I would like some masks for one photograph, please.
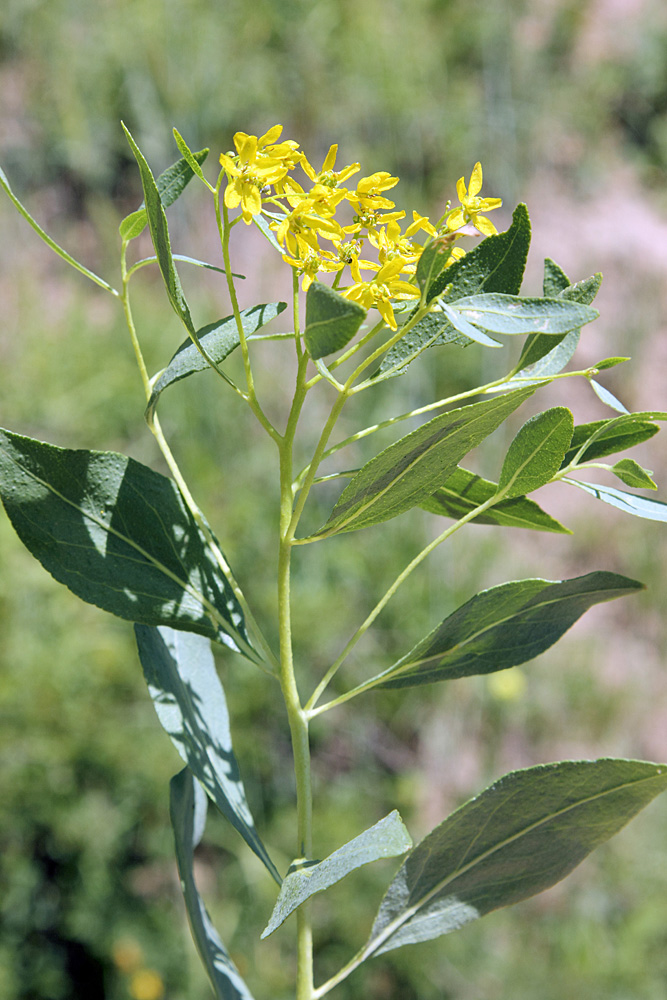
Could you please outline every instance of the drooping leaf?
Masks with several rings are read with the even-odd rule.
[[[429,512],[458,520],[497,494],[498,485],[479,476],[459,466],[442,487],[420,504],[421,508]],[[563,533],[571,533],[568,529],[541,509],[537,503],[524,497],[518,497],[513,499],[503,499],[476,517],[470,523],[522,528]]]
[[[559,469],[572,438],[574,423],[571,411],[565,407],[554,407],[530,418],[521,428],[510,445],[502,467],[498,488],[506,499],[524,496],[549,482]]]
[[[467,337],[471,340],[488,347],[501,348],[502,344],[485,334],[482,330],[475,326],[466,319],[464,314],[457,309],[443,302],[442,310],[453,327],[460,333]]]
[[[177,865],[193,939],[212,986],[216,1000],[254,1000],[231,959],[211,920],[195,883],[193,868],[194,849],[200,841],[204,829],[207,805],[206,796],[196,780],[187,767],[170,780],[170,815],[174,835]]]
[[[232,745],[228,711],[224,692],[217,674],[209,640],[202,636],[174,630],[168,627],[156,628],[135,624],[136,641],[145,678],[159,719],[180,755],[221,812],[265,865],[279,885],[281,879],[258,834],[247,801],[245,791]]]
[[[667,766],[639,761],[604,759],[553,763],[507,774],[436,827],[408,856],[385,895],[360,961],[392,949],[444,935],[491,911],[527,899],[560,881],[600,844],[604,843],[667,787]]]
[[[119,453],[64,449],[0,429],[0,496],[16,532],[29,550],[55,578],[82,599],[124,619],[150,625],[166,625],[203,634],[237,649],[237,644],[250,649],[242,610],[216,559],[214,551],[188,509],[174,481]]]
[[[600,420],[575,426],[571,444],[564,457],[563,464],[568,466],[585,443],[589,442],[579,461],[591,461],[637,445],[649,439],[657,433],[659,429],[653,420],[667,420],[667,413],[651,412],[642,412],[604,420]]]
[[[181,158],[160,174],[156,180],[156,185],[163,207],[167,208],[175,202],[192,178],[193,170],[185,158]],[[148,222],[146,208],[142,205],[139,209],[131,213],[120,224],[119,231],[122,241],[128,242],[141,234]],[[209,148],[191,154],[197,165],[203,163],[208,155]]]
[[[462,458],[488,436],[536,390],[531,386],[523,389],[441,414],[390,446],[362,467],[342,493],[326,523],[319,532],[348,531],[382,522],[418,505],[448,479]]]
[[[314,894],[324,891],[361,866],[385,858],[400,856],[412,847],[412,840],[402,821],[396,809],[372,827],[340,848],[322,862],[302,862],[290,869],[282,884],[270,921],[260,937],[265,938],[275,931],[294,910]]]
[[[172,254],[169,236],[168,225],[164,208],[152,171],[127,128],[123,125],[128,142],[139,167],[149,228],[154,248],[170,302],[189,332],[194,333],[195,329],[179,278]]]
[[[560,266],[552,258],[545,258],[544,263],[543,288],[543,293],[544,297],[555,297],[572,283]]]
[[[629,413],[628,409],[607,389],[595,380],[589,377],[589,382],[595,393],[601,401],[611,408],[620,413],[625,414]]]
[[[366,316],[366,311],[362,307],[321,282],[313,281],[309,286],[306,297],[306,319],[304,333],[304,342],[312,359],[319,359],[342,348],[354,337]]]
[[[634,580],[610,572],[593,572],[583,576],[556,582],[534,579],[509,582],[478,593],[441,622],[435,629],[395,664],[378,676],[384,678],[381,687],[404,687],[494,672],[524,663],[549,649],[591,606],[642,590],[643,585]]]
[[[651,476],[651,473],[645,469],[632,459],[626,458],[616,462],[612,468],[613,473],[626,485],[635,488],[657,489],[657,486]]]
[[[209,363],[189,337],[179,347],[153,387],[147,410],[149,413],[153,411],[160,395],[168,386],[192,374],[209,368]],[[215,364],[219,364],[226,359],[239,344],[239,334],[234,316],[230,316],[199,329],[196,334],[197,340],[208,356]],[[286,303],[280,302],[259,305],[242,311],[241,316],[242,325],[246,336],[250,336],[286,309]]]
[[[374,379],[383,379],[403,374],[407,368],[423,351],[432,346],[443,346],[447,344],[454,344],[460,347],[468,347],[471,342],[470,338],[459,333],[452,325],[442,309],[434,309],[413,326],[387,353],[383,359],[380,366],[373,376]]]
[[[524,298],[496,293],[471,296],[457,300],[450,308],[468,322],[486,331],[508,335],[523,335],[536,332],[546,335],[563,334],[582,326],[598,317],[598,312],[588,306],[561,298],[552,299],[538,298]]]
[[[594,497],[626,513],[647,519],[667,522],[667,503],[637,495],[631,494],[616,488],[587,483],[577,480],[567,479],[566,481],[577,486]]]

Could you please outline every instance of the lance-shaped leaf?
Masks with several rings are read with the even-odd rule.
[[[625,405],[621,402],[605,387],[592,378],[589,378],[589,382],[595,393],[602,402],[617,412],[623,414],[628,414],[629,412]]]
[[[646,519],[667,522],[667,503],[638,495],[630,494],[616,488],[587,483],[577,480],[566,479],[565,481],[580,488],[596,498],[626,513]]]
[[[489,332],[508,335],[521,335],[537,332],[544,335],[558,335],[581,327],[597,318],[599,313],[591,307],[561,298],[550,299],[542,298],[524,298],[498,293],[469,296],[458,300],[450,306],[452,313],[456,313],[465,321]],[[454,323],[451,312],[448,318]]]
[[[502,344],[492,338],[487,336],[483,331],[469,322],[461,311],[443,302],[442,309],[445,314],[454,328],[465,336],[474,341],[488,347],[501,348]]]
[[[498,493],[498,485],[475,474],[461,467],[457,467],[455,471],[439,489],[420,504],[421,508],[429,512],[458,520],[489,500]],[[524,497],[518,497],[513,499],[503,499],[476,517],[469,523],[504,526],[563,533],[571,533],[567,528],[540,508],[538,504]]]
[[[294,910],[315,893],[323,892],[359,867],[378,860],[402,855],[412,847],[412,840],[402,821],[398,812],[394,811],[321,862],[302,862],[289,871],[282,884],[276,904],[268,924],[260,937],[265,938],[275,931]]]
[[[200,841],[204,828],[207,808],[206,797],[198,783],[187,767],[170,780],[170,815],[174,836],[177,865],[187,913],[194,941],[213,988],[216,1000],[254,1000],[231,959],[211,920],[195,883],[193,868],[194,849]]]
[[[281,879],[258,834],[247,801],[245,791],[232,745],[228,711],[224,692],[217,674],[209,640],[202,636],[174,630],[168,627],[154,628],[135,624],[136,641],[145,678],[159,719],[181,756],[218,808],[262,861],[279,885]]]
[[[625,458],[614,464],[611,471],[626,485],[635,488],[657,489],[657,485],[652,478],[652,474],[637,463],[634,459]]]
[[[366,311],[357,303],[346,298],[328,286],[316,280],[309,285],[306,297],[306,320],[304,332],[304,342],[312,359],[319,359],[344,347],[358,331],[366,315]]]
[[[486,400],[441,414],[386,449],[362,467],[342,493],[321,533],[352,530],[382,522],[418,505],[447,480],[463,457],[489,435],[534,392],[535,386],[530,386],[490,400]]]
[[[139,167],[149,228],[163,280],[172,306],[190,333],[194,333],[195,329],[181,285],[171,249],[167,220],[163,204],[151,169],[127,128],[123,125],[126,136]]]
[[[402,946],[442,936],[498,908],[516,903],[551,887],[572,871],[588,854],[611,837],[667,787],[667,766],[640,761],[604,759],[595,761],[568,761],[543,765],[507,774],[436,827],[409,855],[389,887],[381,905],[368,942],[359,960]]]
[[[571,411],[564,407],[555,407],[532,417],[523,425],[510,445],[502,467],[498,488],[506,499],[524,496],[549,482],[561,466],[563,458],[572,438],[574,423]]]
[[[119,453],[64,449],[0,429],[0,496],[16,532],[29,550],[53,576],[82,599],[124,619],[151,625],[168,625],[206,635],[237,649],[237,642],[250,649],[242,610],[220,566],[212,544],[196,523],[174,481]]]
[[[193,341],[189,337],[179,347],[153,387],[147,410],[150,414],[154,409],[160,395],[168,386],[196,372],[206,370],[210,367],[209,362]],[[234,316],[230,316],[197,330],[196,337],[200,346],[215,364],[221,364],[240,344],[237,324]],[[250,336],[286,309],[286,303],[279,302],[260,305],[241,311],[241,321],[246,337]]]
[[[167,208],[177,200],[193,176],[193,170],[185,158],[181,158],[160,174],[156,180],[156,185],[163,207]],[[139,236],[148,222],[147,209],[143,206],[126,217],[120,224],[119,231],[122,239],[126,242]],[[199,165],[203,163],[209,152],[208,148],[191,154],[195,163]]]
[[[571,443],[563,459],[563,466],[570,464],[584,445],[588,442],[578,462],[593,461],[639,444],[649,439],[660,430],[653,420],[667,420],[667,413],[645,412],[604,420],[600,420],[575,426]]]
[[[382,687],[399,688],[494,672],[521,664],[539,655],[555,643],[590,607],[644,589],[641,583],[617,574],[601,571],[563,581],[532,579],[510,582],[480,592],[442,621],[437,627],[398,662],[378,676]]]
[[[427,298],[429,302],[445,291],[444,300],[449,304],[463,297],[485,291],[519,294],[531,238],[530,223],[526,207],[522,203],[515,210],[510,228],[505,232],[487,238],[464,257],[442,270],[430,284]],[[388,351],[373,378],[387,378],[402,374],[411,362],[430,346],[453,344],[464,347],[469,346],[471,340],[457,331],[441,309],[435,309],[415,325]]]

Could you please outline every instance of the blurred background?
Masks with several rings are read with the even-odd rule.
[[[278,121],[317,164],[336,141],[341,164],[361,159],[364,174],[383,169],[400,176],[398,207],[437,215],[479,158],[484,166],[484,194],[505,199],[493,221],[505,229],[517,200],[527,201],[535,232],[524,289],[540,294],[543,256],[554,257],[574,281],[603,270],[599,321],[584,334],[579,367],[618,353],[633,361],[605,374],[604,383],[631,409],[667,408],[667,8],[662,0],[236,0],[213,4],[200,0],[5,0],[0,15],[0,163],[15,191],[56,240],[112,283],[117,282],[118,222],[142,201],[138,176],[118,122],[123,118],[157,173],[178,157],[170,131],[175,125],[193,148],[211,146],[209,179],[236,129],[259,134]],[[77,601],[25,553],[4,516],[0,520],[0,995],[7,1000],[199,1000],[211,996],[185,927],[168,820],[168,780],[181,764],[156,719],[141,676],[130,626]],[[574,538],[470,526],[417,573],[340,676],[341,688],[389,663],[477,590],[513,578],[541,576],[554,579],[607,568],[645,581],[646,593],[590,612],[556,647],[520,671],[359,699],[314,727],[318,851],[322,857],[398,806],[417,840],[457,805],[507,770],[565,757],[627,756],[667,760],[667,602],[663,580],[667,543],[662,525],[623,517],[579,493],[552,487],[537,499],[575,531]],[[436,941],[400,950],[366,964],[335,995],[353,1000],[533,1000],[664,1000],[667,988],[667,805],[660,800],[556,889]],[[52,255],[0,196],[0,423],[63,446],[116,449],[164,469],[142,418],[143,398],[122,316],[114,301]],[[263,620],[271,620],[275,498],[265,478],[274,456],[231,398],[208,373],[170,389],[160,411],[173,448]],[[301,553],[295,574],[297,653],[303,689],[309,689],[390,580],[436,529],[432,517],[415,515]],[[197,862],[198,882],[223,938],[257,998],[289,999],[293,957],[289,928],[257,942],[273,905],[273,886],[224,821],[211,816]],[[224,656],[218,661],[231,708],[236,751],[262,837],[282,869],[291,861],[294,814],[287,724],[261,674]],[[487,380],[503,362],[476,347],[434,351],[351,413],[348,429],[382,418],[398,403],[402,409]],[[323,979],[363,941],[395,864],[386,861],[351,876],[315,904]],[[136,318],[151,372],[163,367],[183,337],[156,274],[144,269],[135,281]],[[243,305],[288,295],[290,275],[252,231],[238,232]],[[215,226],[204,192],[194,185],[169,214],[175,251],[216,261]],[[214,272],[181,272],[199,326],[227,313],[228,303]],[[569,383],[540,397],[538,408],[566,401],[578,422],[611,416],[587,387]],[[281,379],[291,375],[280,353],[269,347],[262,391],[273,414],[285,411]],[[665,492],[667,459],[660,437],[632,454],[654,471]],[[507,439],[496,437],[480,451],[479,470],[496,476]],[[350,460],[361,461],[392,438],[379,436]]]

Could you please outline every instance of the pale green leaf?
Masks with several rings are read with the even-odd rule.
[[[626,485],[635,488],[657,489],[657,486],[652,478],[652,474],[641,466],[635,461],[629,458],[625,458],[616,463],[612,468],[613,473]]]
[[[625,414],[629,413],[626,407],[607,389],[595,380],[591,378],[589,380],[591,386],[598,397],[603,403],[621,414]]]
[[[488,332],[509,335],[523,335],[533,333],[545,335],[558,335],[577,329],[597,318],[599,313],[590,307],[564,298],[524,298],[498,293],[469,296],[456,301],[451,308],[470,323]]]
[[[577,480],[567,479],[569,483],[575,485],[596,498],[626,513],[646,519],[667,522],[667,503],[637,495],[632,494],[610,487],[587,483]]]

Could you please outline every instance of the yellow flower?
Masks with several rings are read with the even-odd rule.
[[[338,147],[335,143],[330,148],[324,161],[321,170],[317,173],[304,155],[301,161],[301,167],[312,182],[324,185],[330,188],[337,188],[340,183],[345,181],[353,174],[360,170],[360,163],[355,163],[350,165],[339,171],[335,171],[334,168]]]
[[[407,265],[406,259],[400,256],[396,256],[380,267],[374,278],[369,281],[359,281],[359,270],[352,264],[351,268],[356,283],[342,293],[345,297],[358,302],[366,309],[374,307],[379,311],[384,321],[395,332],[397,328],[392,302],[420,297],[420,292],[414,285],[400,279],[399,275]]]
[[[494,224],[480,214],[493,210],[501,206],[502,202],[501,198],[478,198],[482,185],[482,170],[481,163],[477,162],[472,172],[467,192],[464,177],[460,178],[456,186],[461,207],[453,210],[447,220],[447,227],[449,231],[455,231],[470,223],[484,235],[494,235],[497,231]]]
[[[347,196],[351,203],[356,206],[357,210],[360,215],[366,212],[375,212],[379,209],[390,209],[395,207],[395,203],[384,197],[381,193],[394,187],[398,183],[399,177],[392,177],[388,172],[380,171],[360,179],[354,192],[350,192]]]
[[[283,254],[283,260],[295,269],[298,276],[303,277],[302,287],[305,292],[320,271],[335,272],[342,270],[346,262],[327,251],[323,251],[318,248],[314,249],[304,245],[299,247],[299,254],[293,257]]]
[[[291,140],[276,144],[274,140],[279,138],[283,127],[277,124],[260,138],[239,131],[233,137],[237,155],[220,154],[220,162],[230,179],[225,192],[224,201],[227,208],[234,209],[240,205],[244,222],[250,225],[253,216],[262,211],[262,188],[280,182],[299,161],[302,155],[298,150],[298,144]]]

